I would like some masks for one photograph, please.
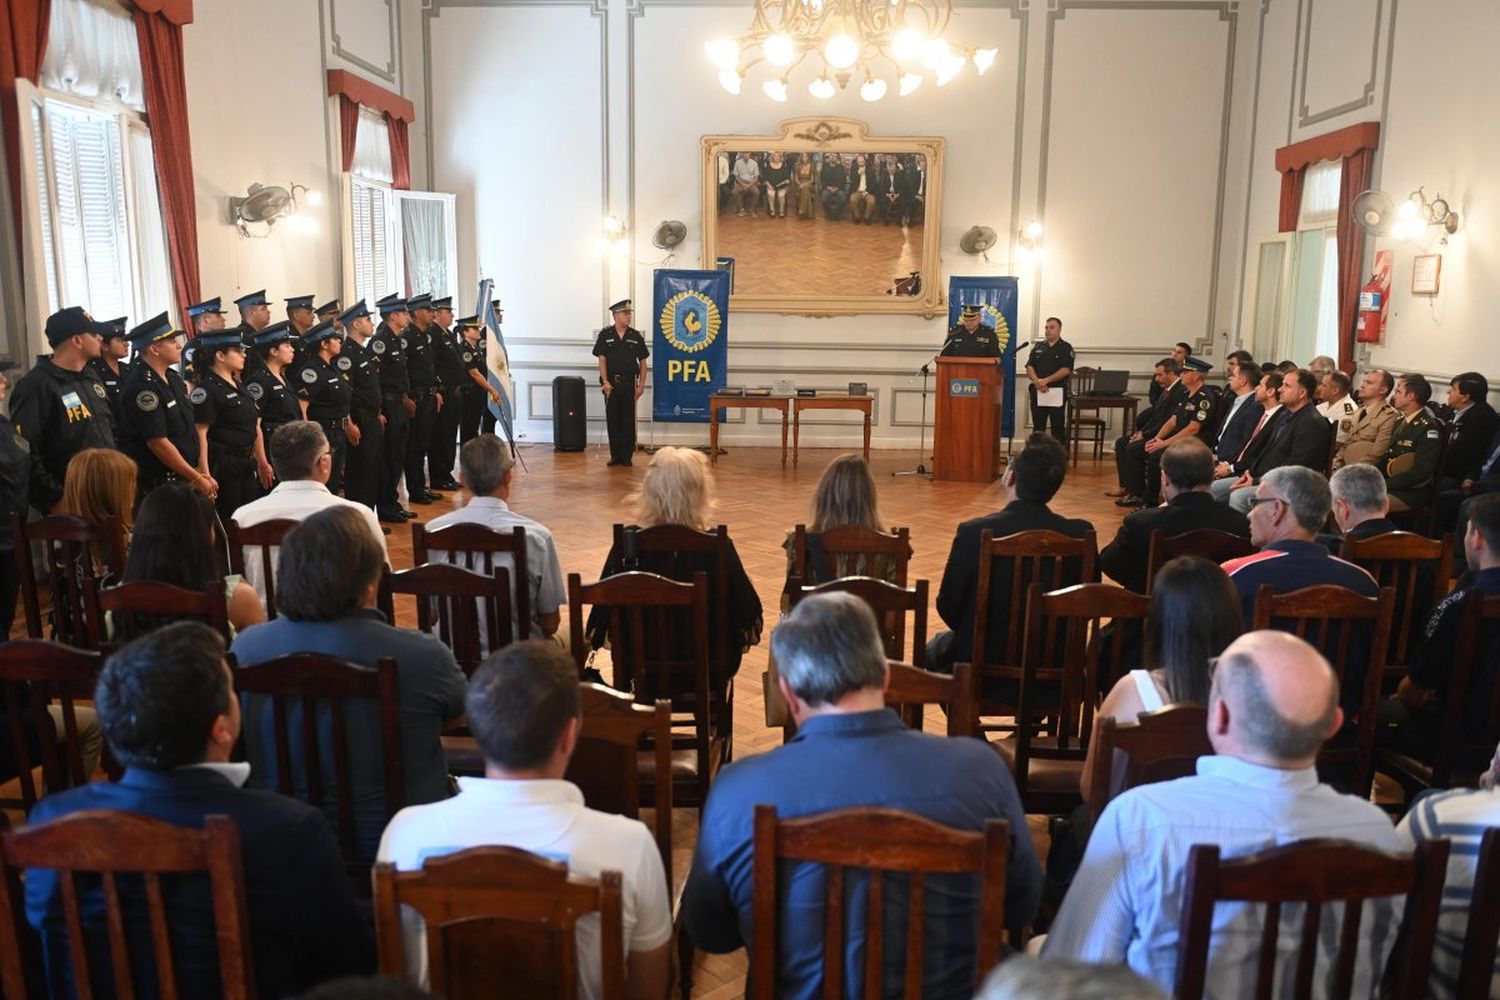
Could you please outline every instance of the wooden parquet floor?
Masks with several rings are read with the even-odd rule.
[[[794,206],[789,206],[786,217],[771,219],[763,212],[758,216],[738,216],[732,208],[719,212],[715,254],[735,258],[735,290],[737,294],[778,295],[838,294],[843,295],[884,295],[898,278],[921,269],[922,226],[851,223],[847,211],[840,220],[824,219],[820,205],[812,220],[795,218]]]

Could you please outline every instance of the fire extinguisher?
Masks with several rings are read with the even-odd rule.
[[[1384,289],[1377,276],[1372,275],[1360,291],[1356,340],[1362,343],[1380,343],[1382,307],[1384,296]]]

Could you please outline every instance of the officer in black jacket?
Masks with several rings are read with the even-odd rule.
[[[9,528],[11,514],[18,514],[25,520],[28,509],[32,475],[46,475],[39,459],[25,438],[18,434],[9,419],[0,413],[0,517],[4,518],[7,531],[0,532],[0,638],[8,638],[13,624],[19,589],[19,581],[14,550],[14,537]],[[12,751],[9,739],[0,742],[0,781],[14,776],[14,763],[10,758]],[[10,359],[0,359],[0,402],[5,399],[8,382],[4,373],[16,366]],[[6,721],[0,711],[0,722]]]
[[[256,402],[262,418],[262,432],[268,453],[275,432],[287,423],[303,419],[294,386],[289,381],[296,353],[293,334],[288,323],[280,322],[267,327],[253,336],[254,355],[259,363],[252,365],[247,363],[244,381],[245,389]]]
[[[980,306],[971,304],[964,306],[960,316],[960,323],[951,326],[940,354],[944,356],[961,357],[987,357],[998,358],[1000,354],[998,341],[994,329],[981,323],[982,310]]]
[[[372,315],[364,300],[360,300],[339,317],[347,335],[335,366],[347,372],[351,385],[350,420],[347,433],[348,447],[345,459],[345,494],[347,498],[375,509],[382,520],[401,523],[408,519],[399,508],[380,506],[386,418],[381,414],[382,398],[380,359],[371,348],[371,339],[374,329]]]
[[[377,513],[391,514],[399,511],[403,520],[414,516],[398,503],[397,486],[404,473],[412,419],[418,407],[411,397],[404,334],[410,323],[407,301],[393,294],[376,302],[382,320],[368,346],[378,360],[383,412],[386,419],[383,441],[382,475],[378,489]]]
[[[608,466],[631,466],[636,441],[635,403],[644,390],[648,349],[641,333],[629,325],[633,312],[632,302],[627,299],[610,305],[613,323],[599,332],[593,352],[599,363],[600,380],[605,396],[606,420],[611,456]]]
[[[240,332],[224,329],[195,338],[194,365],[194,386],[188,394],[201,446],[207,445],[206,463],[209,473],[219,488],[215,508],[226,525],[240,506],[259,498],[272,482],[272,470],[266,458],[261,431],[261,413],[242,382],[246,353]]]
[[[432,336],[433,361],[443,405],[435,415],[428,456],[429,481],[434,489],[456,490],[460,487],[452,475],[457,453],[457,435],[465,398],[473,388],[460,355],[456,336],[449,328],[453,322],[452,297],[445,296],[434,300],[434,322],[431,328]]]
[[[126,336],[128,325],[128,317],[120,317],[104,322],[111,330],[103,336],[100,356],[89,361],[89,367],[98,377],[105,387],[113,424],[118,424],[119,388],[127,367],[126,358],[129,352],[129,345]]]
[[[331,475],[326,485],[331,492],[338,493],[343,488],[346,462],[347,427],[351,413],[352,387],[348,372],[352,365],[350,359],[340,356],[344,340],[331,322],[323,320],[303,336],[303,360],[291,378],[301,403],[305,419],[320,424],[328,440],[331,456]]]
[[[81,307],[69,307],[49,316],[44,330],[54,353],[48,358],[42,358],[16,384],[11,394],[11,422],[41,460],[41,470],[30,482],[31,503],[41,511],[50,512],[62,495],[66,468],[73,455],[89,447],[114,448],[116,441],[106,388],[87,363],[100,355],[104,336],[113,328],[96,321]]]
[[[444,400],[438,391],[432,348],[434,308],[431,296],[423,293],[408,300],[409,325],[404,335],[409,394],[415,404],[404,464],[408,497],[411,503],[426,504],[442,498],[428,489],[427,458],[437,412]]]
[[[182,333],[173,327],[165,312],[133,328],[127,336],[137,354],[122,384],[120,447],[138,466],[137,501],[157,486],[172,480],[185,481],[212,499],[217,498],[218,484],[200,468],[200,451],[193,407],[183,378],[173,367],[181,358]]]

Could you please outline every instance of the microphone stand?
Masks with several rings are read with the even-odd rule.
[[[926,456],[925,443],[926,407],[928,391],[927,379],[930,373],[930,366],[927,362],[920,367],[920,373],[922,377],[921,402],[921,416],[918,464],[914,470],[906,471],[896,471],[891,474],[895,477],[908,476],[926,476],[930,474],[923,461]]]

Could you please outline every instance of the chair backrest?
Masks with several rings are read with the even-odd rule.
[[[1483,833],[1472,890],[1456,995],[1464,1000],[1489,997],[1494,974],[1498,940],[1500,940],[1500,827],[1491,827]]]
[[[1350,720],[1354,728],[1353,740],[1331,740],[1318,755],[1319,767],[1338,770],[1339,776],[1333,783],[1342,785],[1346,780],[1351,793],[1367,797],[1373,777],[1373,762],[1376,717],[1395,596],[1392,587],[1382,587],[1378,597],[1363,597],[1344,587],[1319,585],[1276,595],[1270,585],[1261,585],[1257,592],[1251,626],[1255,631],[1274,627],[1295,634],[1317,647],[1331,665],[1342,692],[1356,692],[1354,719]],[[1344,697],[1344,704],[1351,704],[1351,697]]]
[[[1181,910],[1175,998],[1193,1000],[1204,995],[1215,903],[1222,900],[1266,904],[1255,996],[1272,996],[1283,903],[1304,903],[1294,984],[1296,998],[1351,996],[1360,937],[1362,900],[1404,895],[1403,929],[1391,961],[1394,996],[1414,1000],[1425,996],[1449,846],[1445,839],[1420,843],[1413,855],[1388,855],[1353,841],[1314,838],[1240,858],[1221,860],[1218,845],[1195,845],[1190,849]],[[1334,982],[1313,982],[1319,949],[1333,939],[1339,942],[1331,967]],[[1325,904],[1345,901],[1344,917],[1338,934],[1319,933]]]
[[[1168,561],[1181,555],[1196,555],[1220,563],[1254,554],[1258,550],[1248,538],[1216,529],[1200,529],[1169,535],[1159,528],[1151,532],[1146,571],[1146,593],[1150,594],[1157,574]]]
[[[794,577],[788,596],[791,607],[795,607],[804,597],[817,593],[844,592],[860,598],[871,607],[879,623],[887,657],[893,660],[910,662],[919,668],[925,665],[929,584],[927,580],[917,580],[915,587],[907,588],[868,576],[852,576],[837,579],[815,586],[801,586],[798,578]],[[912,618],[910,653],[907,644],[907,614]]]
[[[690,582],[706,562],[713,568],[708,573],[708,614],[712,617],[709,632],[709,653],[713,664],[724,664],[728,661],[730,641],[729,604],[730,591],[727,526],[719,525],[712,531],[700,531],[680,525],[660,525],[644,528],[616,523],[613,527],[614,551],[621,557],[623,568],[628,571],[645,570],[682,582]],[[707,622],[709,617],[698,619]]]
[[[237,695],[263,695],[270,698],[274,738],[263,751],[273,761],[279,793],[300,798],[319,809],[325,809],[325,788],[331,776],[336,808],[335,831],[347,864],[357,869],[353,780],[350,766],[351,752],[370,753],[367,747],[350,748],[347,715],[350,702],[367,699],[375,702],[380,722],[385,808],[388,819],[402,808],[405,799],[397,660],[389,657],[379,658],[372,669],[322,654],[301,653],[282,656],[249,666],[238,666],[232,671]],[[319,733],[325,716],[329,721],[333,775],[324,774],[322,765],[325,755]],[[300,707],[300,755],[293,755],[290,737],[292,706]],[[243,738],[251,737],[251,727],[246,725]]]
[[[512,617],[518,623],[531,623],[532,614],[526,529],[520,526],[509,532],[501,532],[479,524],[460,523],[430,532],[420,523],[412,522],[413,565],[419,566],[429,563],[434,552],[447,553],[447,562],[490,577],[496,568],[509,568],[514,587],[511,601]],[[528,634],[521,634],[518,639],[530,638]],[[529,624],[520,629],[524,633],[529,629]]]
[[[67,953],[51,960],[69,962],[75,985],[112,981],[115,996],[132,997],[141,982],[131,966],[154,968],[159,997],[172,1000],[181,995],[173,974],[172,945],[162,875],[206,874],[212,895],[214,933],[225,1000],[248,1000],[256,996],[250,947],[250,931],[239,834],[235,822],[224,815],[207,815],[201,831],[125,812],[95,810],[75,813],[43,824],[0,835],[0,936],[0,981],[8,998],[40,995],[26,988],[21,946],[27,925],[20,875],[25,868],[55,869],[61,882]],[[102,881],[102,905],[109,970],[92,970],[93,959],[105,960],[102,946],[91,955],[85,931],[98,928],[99,919],[75,889],[75,873],[97,875]],[[132,948],[132,942],[150,941],[150,949]]]
[[[93,700],[94,688],[103,660],[101,654],[46,640],[29,639],[0,643],[0,716],[9,732],[0,751],[0,759],[12,763],[20,788],[24,810],[29,812],[40,796],[32,771],[40,764],[45,788],[50,792],[85,784],[91,776],[84,769],[74,703]],[[47,706],[56,701],[63,717],[63,732],[59,735]],[[64,737],[60,757],[57,735]],[[10,775],[0,774],[0,780],[8,780]]]
[[[971,677],[972,665],[964,663],[956,664],[952,674],[931,672],[905,662],[889,661],[888,666],[888,683],[885,693],[885,703],[897,712],[909,728],[922,731],[926,705],[942,705],[947,712],[947,736],[967,736],[973,733],[976,724]]]
[[[846,874],[869,880],[864,921],[864,998],[884,998],[886,902],[887,874],[904,875],[910,879],[903,908],[910,929],[903,939],[889,943],[905,952],[904,996],[910,1000],[923,996],[925,892],[928,875],[968,873],[980,879],[975,985],[1000,960],[1005,906],[1005,864],[1009,849],[1008,825],[1002,820],[988,820],[982,833],[957,830],[913,814],[891,809],[846,809],[798,819],[778,820],[776,807],[762,804],[755,807],[753,850],[753,916],[750,973],[756,1000],[769,1000],[776,995],[780,908],[778,864],[784,862],[825,865],[823,996],[832,997],[851,995],[844,983],[846,936],[854,933],[844,907],[860,894],[846,892]]]
[[[652,807],[655,835],[665,870],[670,876],[672,835],[671,704],[667,699],[659,699],[653,704],[637,704],[631,696],[597,684],[585,683],[580,686],[582,722],[576,747],[564,777],[579,787],[590,809],[638,818],[643,805]],[[643,795],[640,757],[643,752],[652,752],[655,765],[651,772],[648,797]]]
[[[882,557],[889,559],[894,567],[894,582],[902,587],[907,584],[909,563],[912,552],[909,527],[896,527],[889,533],[861,527],[846,527],[815,532],[817,543],[826,558],[827,569],[833,578],[858,575],[873,576],[874,561]],[[812,581],[818,574],[809,574],[809,531],[804,523],[794,526],[793,576],[805,581]]]
[[[84,599],[91,646],[108,655],[126,643],[165,625],[184,620],[199,620],[219,632],[228,646],[231,640],[224,581],[206,581],[203,590],[192,590],[154,581],[139,581],[100,588],[98,579],[90,578],[84,581]]]
[[[597,879],[569,874],[568,865],[508,846],[477,847],[427,860],[420,870],[398,871],[388,861],[375,864],[373,871],[375,929],[380,973],[395,978],[407,977],[401,907],[411,907],[424,922],[429,986],[434,994],[453,999],[548,996],[571,1000],[577,997],[579,963],[596,959],[576,952],[576,925],[583,916],[598,912],[600,921],[601,998],[622,1000],[625,995],[625,968],[622,883],[619,871],[603,871]]]
[[[472,571],[449,563],[426,563],[399,572],[382,567],[378,604],[390,621],[395,622],[394,598],[397,594],[415,597],[417,629],[435,635],[450,649],[466,676],[472,676],[486,657],[514,642],[510,571],[498,564],[488,574]]]
[[[988,529],[981,533],[976,592],[975,624],[971,660],[976,665],[975,684],[981,684],[993,664],[1009,667],[1019,667],[1023,650],[1025,611],[1023,596],[1032,582],[1038,582],[1045,591],[1096,579],[1097,546],[1095,533],[1091,530],[1076,538],[1056,532],[1039,530],[1021,532],[997,538]],[[1008,559],[1007,574],[1009,623],[1004,650],[986,649],[990,614],[995,610],[993,593],[997,588],[995,560]]]
[[[1090,805],[1096,821],[1109,801],[1121,793],[1136,786],[1188,776],[1194,773],[1197,758],[1215,753],[1207,735],[1207,709],[1202,705],[1172,704],[1155,711],[1139,713],[1135,724],[1121,724],[1111,716],[1099,716],[1094,734]]]
[[[1070,389],[1074,396],[1087,396],[1092,393],[1095,379],[1098,373],[1098,369],[1090,366],[1084,366],[1073,369],[1069,379]]]
[[[35,639],[47,638],[40,594],[44,583],[51,596],[52,638],[80,647],[90,645],[83,590],[85,580],[108,572],[118,574],[124,570],[123,528],[116,519],[99,525],[71,515],[53,515],[28,523],[23,514],[12,512],[10,527],[15,545],[16,568],[28,635]],[[39,576],[33,557],[32,543],[38,543],[46,554],[45,575]]]
[[[246,548],[251,549],[250,557],[258,569],[258,578],[263,584],[263,596],[268,618],[277,618],[275,595],[275,572],[279,547],[286,535],[302,522],[294,519],[272,519],[244,527],[232,518],[225,527],[231,572],[243,576],[246,572]]]
[[[1412,532],[1396,531],[1362,539],[1346,538],[1343,544],[1343,557],[1367,569],[1381,586],[1394,588],[1396,600],[1386,660],[1387,664],[1406,664],[1423,619],[1423,611],[1429,611],[1447,594],[1451,571],[1452,535],[1446,535],[1438,541]]]
[[[1433,788],[1450,787],[1455,771],[1482,771],[1500,739],[1500,675],[1500,595],[1488,596],[1473,592],[1465,598],[1456,655],[1450,667],[1449,689],[1443,700],[1444,719],[1432,765]]]

